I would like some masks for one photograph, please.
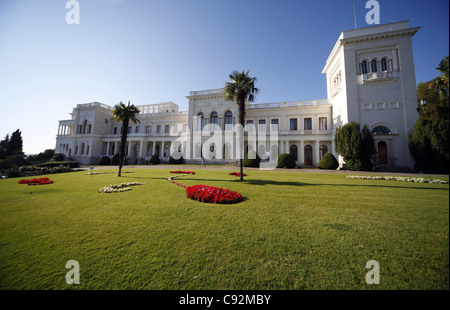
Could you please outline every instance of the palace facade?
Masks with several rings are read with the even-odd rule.
[[[375,166],[386,166],[413,169],[414,161],[410,155],[407,141],[418,118],[415,74],[412,47],[412,36],[421,28],[411,28],[407,21],[342,32],[326,62],[323,72],[326,76],[327,86],[327,99],[320,100],[251,104],[247,104],[245,150],[255,149],[263,159],[274,160],[279,153],[291,153],[299,166],[315,166],[327,152],[332,152],[342,165],[344,160],[334,150],[334,136],[336,128],[352,121],[359,122],[361,126],[367,124],[372,132],[377,153],[373,158]],[[128,164],[145,164],[152,155],[157,155],[165,163],[174,152],[182,155],[187,163],[199,163],[202,156],[208,159],[208,163],[234,164],[238,158],[238,151],[235,126],[238,122],[238,109],[236,103],[225,100],[223,89],[191,91],[187,98],[189,102],[188,111],[180,111],[177,104],[170,102],[138,106],[140,123],[130,125],[126,148]],[[119,151],[121,124],[114,119],[111,106],[97,102],[79,104],[72,111],[70,120],[60,120],[56,140],[56,152],[61,153],[85,165],[96,164],[102,156],[112,156]]]

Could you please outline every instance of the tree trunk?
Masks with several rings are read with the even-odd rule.
[[[124,164],[125,154],[126,147],[126,143],[128,131],[129,119],[125,119],[123,122],[122,131],[120,148],[119,155],[119,171],[118,176],[121,177],[121,171]]]
[[[239,141],[240,144],[242,140],[242,142],[241,146],[244,148],[241,148],[240,159],[240,181],[243,181],[243,159],[245,151],[244,126],[245,128],[245,97],[241,96],[238,95],[239,118],[239,122],[241,126]]]

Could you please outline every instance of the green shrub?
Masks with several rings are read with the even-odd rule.
[[[51,161],[56,162],[61,162],[65,160],[65,155],[60,153],[56,154],[55,154],[51,160]]]
[[[257,153],[253,150],[249,150],[247,153],[243,162],[243,166],[246,167],[259,167],[261,160]]]
[[[184,164],[185,162],[182,156],[178,159],[174,159],[172,156],[169,159],[169,164]]]
[[[19,154],[15,154],[7,157],[4,159],[0,160],[0,169],[3,169],[1,170],[12,168],[14,165],[18,167],[26,165],[30,164],[28,163],[30,162],[26,159],[25,159],[23,155]]]
[[[351,159],[346,162],[346,169],[353,171],[371,171],[372,169],[372,163],[358,159],[354,160],[355,159]]]
[[[117,154],[114,154],[111,160],[111,164],[114,165],[119,165],[120,158],[119,157],[119,153],[115,153]]]
[[[277,168],[290,168],[288,169],[294,168],[296,167],[296,163],[294,158],[289,154],[285,153],[282,153],[278,155]]]
[[[318,166],[319,166],[320,169],[324,169],[333,170],[337,169],[339,166],[339,164],[337,160],[332,153],[326,153],[319,162]]]
[[[98,164],[100,166],[111,165],[111,158],[108,157],[110,156],[102,156],[99,161]]]
[[[53,161],[49,162],[38,164],[35,166],[44,167],[51,167],[64,166],[68,166],[71,168],[75,168],[79,167],[79,162],[75,161],[60,161],[58,162],[54,161],[52,162]]]
[[[8,178],[19,177],[21,176],[21,174],[18,168],[14,163],[13,165],[10,169],[6,170],[6,174]]]
[[[156,165],[160,164],[160,160],[158,156],[156,155],[152,155],[148,162],[149,165]]]

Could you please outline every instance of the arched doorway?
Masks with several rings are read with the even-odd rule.
[[[388,164],[388,158],[387,149],[387,145],[385,141],[381,141],[379,142],[378,143],[378,163],[381,164]]]
[[[290,155],[295,159],[293,160],[298,161],[298,149],[296,145],[291,145],[290,148]]]
[[[313,159],[312,161],[313,156],[312,151],[312,146],[310,145],[306,145],[304,148],[304,159],[305,157],[304,163],[305,165],[309,165],[309,166],[313,165]]]

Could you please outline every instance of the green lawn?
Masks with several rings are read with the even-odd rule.
[[[167,181],[169,169],[136,169],[120,178],[115,174],[87,176],[85,171],[48,176],[55,184],[36,186],[17,184],[20,179],[0,180],[0,289],[283,289],[449,289],[449,185],[349,179],[343,174],[266,171],[245,171],[248,175],[242,184],[237,177],[227,175],[232,170],[194,170],[197,174],[176,179],[186,185],[203,184],[228,188],[242,193],[246,201],[231,205],[204,204],[185,198],[185,190]],[[146,183],[127,192],[106,194],[97,193],[102,186],[132,181]],[[80,285],[69,285],[65,283],[66,263],[71,259],[80,263]],[[380,265],[380,285],[369,285],[365,283],[366,263],[375,259]]]

